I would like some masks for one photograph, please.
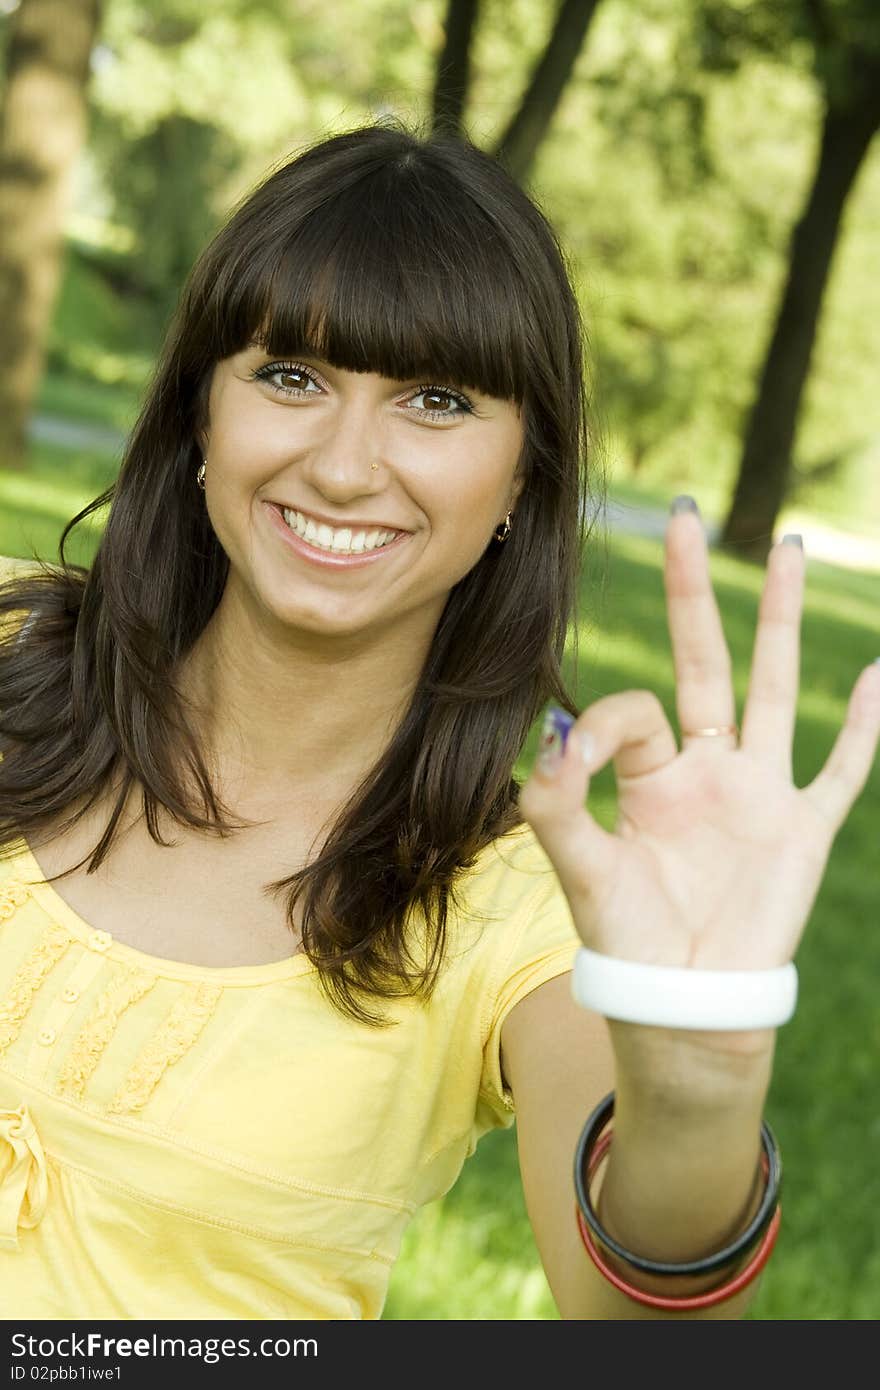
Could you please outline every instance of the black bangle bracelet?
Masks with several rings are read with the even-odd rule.
[[[663,1262],[641,1257],[628,1250],[607,1233],[599,1222],[591,1202],[587,1177],[587,1169],[591,1152],[601,1132],[613,1114],[615,1094],[612,1090],[589,1116],[580,1137],[575,1156],[574,1177],[577,1200],[585,1221],[596,1239],[621,1259],[636,1268],[650,1274],[665,1276],[683,1276],[707,1274],[718,1270],[746,1252],[762,1235],[768,1226],[778,1205],[781,1191],[782,1170],[781,1155],[774,1135],[766,1121],[761,1125],[761,1138],[763,1153],[767,1163],[766,1186],[757,1212],[742,1234],[722,1249],[704,1258],[678,1263]]]

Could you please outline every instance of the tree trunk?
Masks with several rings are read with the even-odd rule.
[[[792,450],[798,414],[816,334],[822,299],[840,229],[843,210],[873,136],[880,125],[880,79],[871,93],[846,110],[827,108],[815,175],[805,208],[792,236],[787,280],[746,431],[740,470],[731,506],[720,536],[720,547],[764,565],[771,547],[775,522],[789,486]]]
[[[476,18],[479,0],[448,0],[445,24],[445,43],[437,64],[433,97],[432,132],[459,136],[462,130],[463,114],[470,78],[470,54],[472,34]]]
[[[545,135],[583,44],[585,36],[599,0],[562,0],[551,37],[536,67],[517,111],[493,152],[518,182],[524,183],[529,174],[541,142]]]
[[[10,23],[5,94],[0,120],[0,350],[0,466],[22,466],[26,447],[26,426],[44,368],[46,335],[60,279],[64,218],[69,202],[74,164],[84,136],[89,57],[99,22],[100,0],[22,0]]]

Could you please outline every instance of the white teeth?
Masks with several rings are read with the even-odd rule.
[[[395,538],[400,533],[381,529],[352,532],[349,527],[336,530],[322,523],[318,524],[298,512],[282,508],[284,518],[288,526],[312,545],[338,553],[358,553],[381,548]]]

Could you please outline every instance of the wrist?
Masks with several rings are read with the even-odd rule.
[[[669,1311],[698,1311],[723,1303],[733,1313],[731,1302],[762,1270],[779,1233],[781,1165],[776,1139],[766,1122],[759,1126],[758,1153],[742,1132],[735,1156],[722,1151],[719,1170],[701,1185],[711,1158],[688,1141],[665,1174],[662,1154],[656,1154],[651,1170],[640,1178],[619,1173],[629,1162],[618,1144],[616,1098],[612,1092],[594,1110],[582,1129],[574,1164],[580,1234],[589,1255],[605,1277],[636,1301]],[[741,1162],[745,1160],[752,1172],[751,1184]]]
[[[748,1032],[777,1028],[793,1016],[797,999],[797,971],[793,962],[769,969],[711,969],[653,964],[612,956],[583,946],[576,954],[572,978],[572,993],[578,1003],[611,1019],[651,1027],[738,1035],[731,1049],[748,1046]]]
[[[615,1062],[617,1097],[631,1098],[643,1113],[659,1106],[680,1120],[686,1114],[697,1113],[710,1117],[720,1110],[729,1114],[732,1108],[761,1113],[771,1079],[776,1037],[775,1029],[741,1035],[663,1029],[607,1020]]]
[[[656,1173],[652,1185],[654,1196],[635,1225],[640,1245],[634,1246],[609,1231],[618,1224],[613,1214],[615,1203],[605,1199],[606,1187],[614,1184],[613,1164],[607,1162],[614,1132],[615,1095],[612,1091],[592,1112],[582,1131],[575,1158],[575,1184],[577,1195],[577,1219],[584,1246],[601,1273],[634,1301],[666,1311],[698,1313],[723,1303],[727,1314],[736,1316],[743,1306],[742,1292],[756,1279],[772,1251],[779,1230],[781,1165],[776,1139],[766,1122],[760,1126],[761,1175],[758,1192],[743,1190],[743,1218],[724,1240],[723,1226],[718,1225],[717,1190],[709,1206],[715,1210],[699,1213],[689,1191],[686,1206],[669,1225],[670,1211],[656,1212],[657,1191],[665,1191],[663,1182]],[[626,1201],[621,1226],[628,1227],[634,1214]],[[713,1227],[718,1238],[701,1251],[701,1237],[706,1238]],[[602,1211],[598,1216],[590,1195],[595,1185]],[[668,1252],[678,1246],[679,1255],[670,1260]],[[648,1252],[656,1239],[657,1253]]]

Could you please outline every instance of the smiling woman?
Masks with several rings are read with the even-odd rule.
[[[664,576],[683,749],[653,691],[613,692],[578,714],[559,677],[582,557],[586,442],[581,326],[559,247],[542,214],[495,162],[468,144],[377,125],[319,143],[274,173],[236,212],[194,268],[115,486],[64,529],[61,560],[0,583],[0,1086],[0,1283],[11,1318],[378,1318],[405,1227],[417,1208],[448,1191],[483,1133],[513,1121],[527,1210],[551,1289],[564,1318],[741,1316],[779,1233],[779,1154],[764,1114],[777,1027],[795,1004],[793,961],[837,830],[867,779],[880,737],[880,665],[861,673],[827,764],[805,789],[791,784],[804,561],[796,536],[771,550],[740,737],[730,663],[694,499],[678,498],[667,528]],[[91,570],[64,563],[63,541],[73,525],[108,500],[110,514]],[[607,833],[584,807],[590,775],[614,760],[619,826]],[[528,730],[549,697],[540,760],[521,789],[512,774]]]
[[[577,939],[561,892],[519,809],[513,764],[548,697],[574,708],[559,675],[585,538],[581,501],[588,490],[582,328],[558,243],[543,215],[494,161],[469,144],[381,124],[322,141],[279,169],[240,206],[193,268],[115,484],[64,528],[60,565],[35,562],[0,587],[0,753],[0,921],[0,1103],[24,1183],[0,1242],[1,1279],[18,1316],[378,1316],[404,1225],[415,1208],[446,1190],[485,1129],[513,1122],[513,1099],[502,1070],[501,1028],[524,995],[570,969]],[[64,561],[69,530],[109,501],[109,517],[90,571]],[[141,1261],[152,1240],[166,1252],[166,1277],[157,1283]],[[592,1098],[606,1055],[600,1044],[587,1068]],[[134,1249],[118,1235],[135,1223],[145,1237]]]

